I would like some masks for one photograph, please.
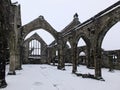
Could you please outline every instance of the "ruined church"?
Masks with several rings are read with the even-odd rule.
[[[114,69],[116,69],[120,70],[120,49],[118,50],[105,51],[105,50],[101,48],[102,43],[105,36],[110,29],[116,24],[120,21],[120,1],[119,1],[107,8],[97,14],[89,19],[82,23],[79,20],[79,16],[76,12],[73,16],[73,19],[64,29],[59,32],[55,30],[45,18],[45,17],[41,15],[37,17],[37,18],[25,25],[21,25],[21,9],[20,5],[16,5],[16,4],[11,2],[11,0],[0,0],[0,88],[8,86],[7,85],[7,83],[5,79],[5,67],[8,62],[9,64],[9,70],[8,75],[14,75],[16,74],[15,70],[21,70],[23,64],[42,64],[57,65],[57,69],[64,70],[65,68],[65,64],[67,63],[71,63],[72,67],[72,73],[78,75],[76,72],[77,72],[77,66],[80,64],[84,65],[88,68],[94,69],[95,73],[95,75],[87,75],[79,74],[82,76],[93,78],[99,80],[103,79],[102,74],[101,68],[104,67],[109,68],[110,71]],[[47,43],[36,33],[35,33],[30,37],[26,39],[24,38],[31,32],[36,30],[38,29],[43,29],[51,34],[55,39],[51,44],[47,45]],[[81,38],[85,41],[86,45],[84,46],[78,47],[78,42]],[[70,46],[70,48],[68,44],[66,43],[69,42]]]

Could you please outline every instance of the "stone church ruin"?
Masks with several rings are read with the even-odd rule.
[[[52,62],[54,66],[57,62],[57,68],[63,70],[65,69],[65,63],[71,63],[72,65],[72,70],[71,72],[77,75],[80,75],[84,77],[89,77],[94,78],[100,80],[102,79],[102,73],[101,68],[104,67],[109,68],[111,72],[111,70],[116,69],[120,70],[120,49],[118,50],[104,51],[101,47],[103,40],[106,34],[110,29],[111,28],[120,21],[120,1],[116,2],[116,3],[97,14],[86,21],[82,23],[79,20],[77,12],[73,17],[73,20],[60,32],[56,31],[47,21],[44,16],[40,16],[35,19],[27,24],[22,26],[21,21],[21,9],[20,5],[16,5],[15,3],[11,3],[11,0],[0,0],[0,88],[6,87],[7,85],[5,78],[5,70],[6,62],[9,62],[9,70],[8,75],[14,75],[16,74],[15,70],[21,70],[22,68],[22,64],[49,64],[49,66]],[[36,30],[37,29],[43,29],[51,34],[55,39],[50,45],[47,45],[45,41],[36,33],[32,35],[32,36],[25,40],[25,37],[31,32]],[[89,75],[77,74],[77,66],[80,64],[85,65],[88,67],[86,68],[91,68],[95,70],[95,75]],[[87,46],[78,47],[78,42],[81,38],[85,41],[86,45]],[[67,43],[68,41],[70,44],[70,48]]]

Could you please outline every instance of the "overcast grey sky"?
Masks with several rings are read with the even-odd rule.
[[[84,22],[85,21],[91,17],[92,17],[96,14],[113,4],[119,0],[12,0],[13,2],[18,1],[21,6],[22,23],[23,25],[28,23],[41,15],[43,15],[46,20],[58,31],[60,31],[73,20],[73,16],[76,12],[78,13],[80,22]],[[120,23],[119,23],[113,27],[107,34],[103,43],[103,48],[108,49],[116,49],[120,48],[120,41],[116,43],[116,38],[115,40],[116,36],[118,38],[120,38],[120,31],[118,32],[118,28],[120,28]],[[52,37],[48,37],[50,34],[44,32],[44,30],[43,29],[40,35],[44,40],[48,42],[48,45],[54,38],[51,36]],[[117,29],[117,30],[113,30],[113,29]],[[45,36],[47,35],[47,39]],[[112,39],[113,37],[114,37],[114,39]],[[108,33],[110,32],[111,34]],[[108,37],[109,36],[111,37]],[[50,39],[52,40],[49,40]]]

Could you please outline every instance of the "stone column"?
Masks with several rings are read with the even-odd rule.
[[[15,52],[13,51],[11,52],[10,53],[10,62],[8,75],[16,75],[15,70],[15,61],[16,57],[15,56]]]
[[[16,69],[15,67],[16,70],[21,70],[22,69],[21,65],[22,67],[20,59],[20,51],[19,47],[18,47],[15,54],[16,60],[16,67],[15,65]]]
[[[22,69],[22,61],[21,61],[21,43],[22,43],[21,39],[20,39],[20,31],[18,29],[14,29],[18,31],[18,34],[16,35],[16,43],[15,43],[15,49],[16,49],[16,70],[21,70]],[[18,36],[17,36],[18,35]]]
[[[77,44],[73,41],[71,48],[72,50],[72,60],[73,66],[72,73],[75,73],[77,70]]]
[[[59,36],[58,39],[58,43],[57,41],[58,45],[58,69],[64,69],[65,65],[64,65],[63,52],[63,45],[62,38],[60,34],[60,32],[58,36]]]
[[[23,64],[27,64],[31,62],[28,60],[29,52],[29,42],[27,41],[23,43],[23,48],[24,56],[23,54],[23,59],[24,60],[20,59],[20,63]],[[21,54],[21,50],[19,50],[19,53],[21,56],[20,52]],[[20,45],[19,47],[21,48]],[[21,58],[21,57],[20,56],[20,58]],[[22,65],[21,66],[22,68]]]
[[[9,47],[10,49],[10,59],[9,70],[8,75],[15,75],[16,73],[15,74],[15,69],[16,57],[15,52],[16,54],[15,49],[15,38],[13,37],[9,37],[11,38],[10,41]]]
[[[6,55],[6,48],[5,45],[8,43],[4,44],[4,42],[1,42],[2,40],[0,35],[0,88],[3,88],[7,86],[7,84],[5,79],[5,68],[6,68],[6,56],[8,56]],[[6,40],[4,39],[4,40]],[[6,42],[6,41],[5,42]]]
[[[94,49],[93,53],[94,51],[94,59],[95,61],[94,60],[95,64],[95,77],[99,79],[103,78],[102,77],[101,66],[101,50],[97,48],[95,49]]]
[[[92,48],[89,53],[88,60],[87,68],[88,67],[89,68],[93,68],[94,66],[94,53]]]
[[[55,47],[53,47],[52,52],[52,63],[55,67],[55,61],[56,55],[56,51]]]
[[[10,0],[0,0],[0,88],[5,88],[7,85],[5,78],[6,74],[5,76],[6,73],[5,72],[6,68],[5,70],[6,66],[6,58],[8,55],[7,56],[8,50],[7,52],[8,48],[8,38],[9,34],[11,31],[11,25],[10,24],[11,20],[10,22],[11,15],[11,11],[10,13],[11,9],[11,5]]]
[[[20,48],[21,50],[20,45],[19,38],[20,34],[20,30],[17,29],[20,28],[21,24],[21,14],[20,5],[15,5],[14,8],[14,29],[16,36],[16,45],[15,43],[16,51],[16,68],[17,70],[21,70],[22,68],[20,57]]]
[[[61,54],[61,61],[62,61],[61,65],[63,70],[65,69],[65,64],[64,55],[65,57],[64,52],[64,45],[63,47],[64,44],[62,42],[61,52],[60,50]]]
[[[58,69],[64,69],[65,65],[64,66],[63,55],[63,50],[62,45],[59,45],[58,54]]]
[[[51,60],[51,49],[52,48],[48,47],[47,51],[48,59],[47,57],[47,62],[50,66]]]

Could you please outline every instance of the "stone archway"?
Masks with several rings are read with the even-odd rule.
[[[109,30],[120,21],[120,7],[115,8],[112,12],[108,13],[110,14],[106,14],[106,17],[109,17],[107,18],[101,18],[102,22],[103,20],[104,19],[104,23],[102,24],[102,28],[100,28],[100,32],[98,33],[97,40],[96,48],[97,46],[96,50],[97,48],[96,52],[98,49],[98,53],[100,60],[102,57],[102,48],[101,50],[102,46],[102,43],[104,38]]]
[[[93,67],[94,64],[94,61],[93,60],[94,60],[92,56],[91,50],[90,47],[91,47],[91,44],[88,36],[86,36],[86,34],[82,33],[80,35],[77,36],[77,38],[76,38],[76,42],[78,46],[78,43],[81,38],[83,39],[86,45],[86,64],[88,68]],[[77,55],[78,55],[78,54]],[[77,57],[78,57],[78,56]]]
[[[39,16],[39,17],[29,23],[25,25],[20,28],[21,33],[21,37],[19,38],[21,45],[21,49],[22,51],[23,43],[25,38],[29,33],[38,29],[43,29],[48,32],[54,37],[57,42],[59,41],[58,38],[59,38],[58,33],[49,23],[45,20],[43,16]],[[21,57],[22,57],[22,56],[21,55]],[[22,60],[22,59],[21,58],[21,60]]]
[[[95,30],[94,34],[96,35],[94,35],[95,37],[93,45],[94,43],[94,52],[95,56],[94,54],[95,62],[95,75],[96,77],[100,77],[102,76],[101,73],[101,51],[102,53],[101,47],[103,39],[108,31],[109,31],[110,28],[118,22],[120,21],[120,5],[119,7],[120,1],[118,1],[118,2],[104,10],[104,11],[98,14],[102,15],[98,17],[94,22],[95,22],[95,26],[94,30]]]
[[[119,19],[118,21],[110,25],[110,27],[105,28],[107,27],[103,28],[103,30],[99,33],[98,38],[98,42],[99,40],[98,45],[100,48],[102,44],[104,38],[107,33],[111,28],[112,27],[120,21]],[[107,23],[111,24],[108,22],[107,22]]]
[[[35,30],[38,29],[43,29],[48,32],[52,35],[53,35],[54,38],[57,39],[57,34],[58,34],[56,30],[45,20],[43,16],[39,16],[38,18],[29,23],[25,25],[20,28],[21,33],[21,37],[24,39],[30,32]]]

